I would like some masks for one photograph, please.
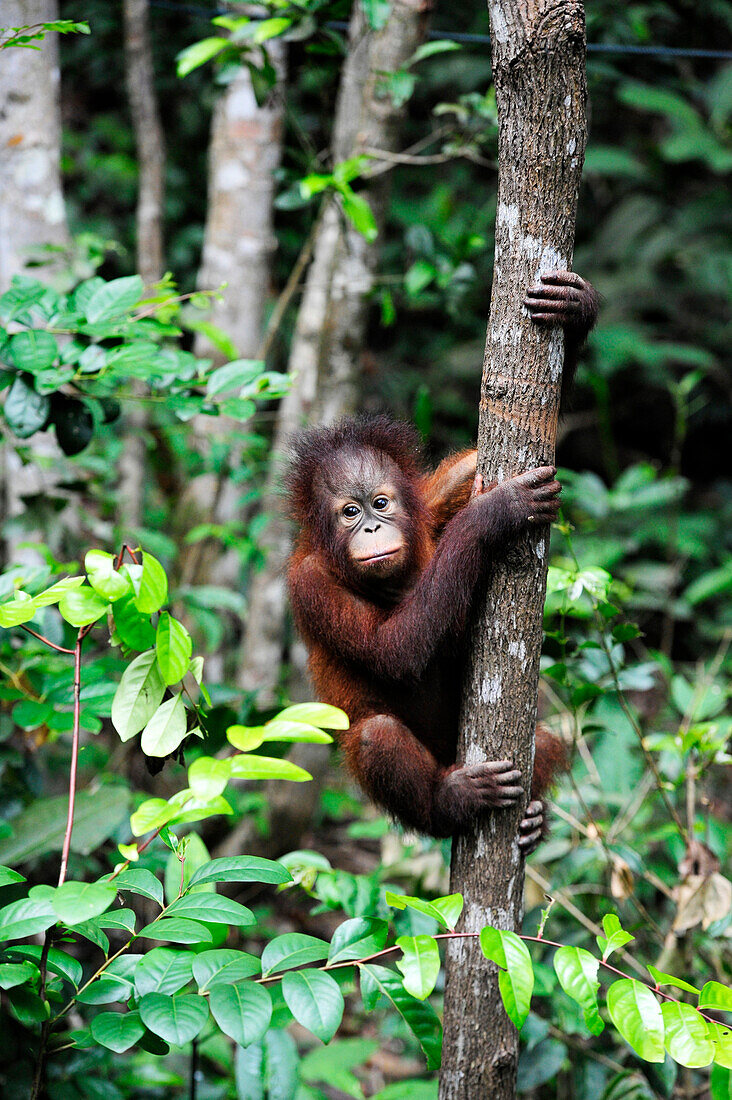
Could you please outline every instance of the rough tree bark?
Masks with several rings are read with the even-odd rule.
[[[123,0],[124,48],[127,92],[135,137],[139,169],[136,217],[136,255],[137,269],[147,286],[162,278],[164,262],[163,231],[165,187],[165,143],[155,90],[153,60],[150,33],[148,0]],[[132,404],[127,411],[125,441],[119,464],[119,493],[118,512],[123,538],[129,538],[142,521],[144,488],[146,481],[146,451],[145,442],[147,419],[145,408],[140,404]],[[141,385],[135,385],[134,389],[139,397],[145,391]]]
[[[0,224],[0,293],[7,289],[13,276],[24,272],[29,251],[46,244],[61,245],[69,243],[60,171],[61,131],[59,92],[58,36],[52,32],[41,41],[39,50],[12,48],[2,51],[0,67]],[[0,450],[0,517],[11,518],[24,514],[23,496],[52,491],[57,479],[57,461],[60,453],[52,434],[45,433],[33,440],[34,453],[45,461],[22,464],[10,435]],[[33,25],[58,19],[57,0],[3,0],[0,19],[5,26]],[[31,565],[40,563],[40,556],[30,548],[19,549],[19,541],[41,539],[40,533],[25,530],[5,537],[2,556],[6,560]],[[47,279],[55,264],[41,269],[39,277]]]
[[[256,692],[261,706],[272,705],[283,655],[286,614],[285,567],[291,544],[289,524],[281,512],[280,486],[288,436],[305,423],[330,422],[353,411],[357,402],[360,366],[369,306],[388,200],[388,174],[372,179],[363,193],[371,205],[380,236],[371,244],[348,223],[337,200],[329,199],[320,218],[289,359],[293,385],[280,407],[263,507],[272,517],[262,544],[267,556],[263,569],[252,577],[247,624],[239,682],[245,690]],[[393,0],[385,26],[378,32],[370,28],[360,0],[354,5],[349,31],[349,46],[341,77],[331,147],[333,165],[341,162],[372,146],[393,153],[397,148],[404,110],[396,107],[380,85],[384,75],[402,68],[424,36],[429,5],[425,0]]]
[[[542,329],[531,323],[521,304],[526,289],[544,272],[571,267],[576,206],[586,139],[585,30],[583,0],[489,0],[493,70],[499,114],[499,180],[494,277],[480,401],[479,468],[487,480],[501,480],[524,470],[553,462],[563,356],[563,339],[560,329]],[[459,760],[514,759],[529,789],[532,766],[549,534],[527,535],[510,557],[494,566],[474,633],[473,658],[465,688]],[[515,1096],[519,1036],[502,1008],[494,967],[486,963],[475,940],[456,940],[448,951],[443,1062],[439,1100],[508,1100]],[[486,924],[518,931],[522,919],[524,867],[515,838],[526,801],[514,810],[497,813],[454,844],[451,887],[466,898],[461,930],[478,931]]]

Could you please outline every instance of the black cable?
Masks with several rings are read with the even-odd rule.
[[[588,53],[605,53],[609,54],[647,56],[663,58],[696,58],[732,60],[732,50],[716,50],[712,49],[605,43],[587,43]],[[179,3],[174,0],[150,0],[151,6],[194,16],[199,16],[209,20],[219,15],[232,14],[232,8],[214,8],[208,9],[192,5]],[[434,30],[428,33],[429,39],[453,41],[462,44],[489,45],[490,41],[489,35]],[[325,24],[329,30],[348,31],[348,22],[332,21]]]

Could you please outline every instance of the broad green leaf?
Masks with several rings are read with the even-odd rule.
[[[165,691],[165,684],[158,666],[155,650],[150,650],[134,659],[123,674],[112,704],[111,716],[112,722],[122,741],[126,741],[141,731],[157,711]]]
[[[361,1065],[370,1059],[379,1048],[379,1042],[354,1038],[337,1040],[328,1047],[316,1047],[309,1051],[300,1061],[299,1069],[301,1080],[313,1083],[322,1083],[333,1089],[338,1089],[347,1094],[361,1100],[363,1093],[362,1085],[351,1071],[353,1067]]]
[[[186,628],[167,612],[162,612],[158,620],[156,636],[156,650],[159,667],[166,684],[171,685],[181,680],[188,670],[192,652],[192,640]]]
[[[6,421],[13,432],[18,438],[29,438],[37,431],[43,429],[48,421],[50,413],[50,397],[39,394],[25,381],[24,376],[18,375],[13,382],[7,395],[3,409]]]
[[[336,981],[329,975],[319,970],[305,969],[284,973],[282,980],[282,991],[286,1004],[298,1022],[326,1043],[330,1041],[340,1025],[344,1009],[343,995]]]
[[[135,605],[140,612],[147,614],[152,614],[160,609],[167,600],[168,596],[168,585],[165,571],[157,559],[147,552],[143,551],[143,564],[138,591],[134,600]]]
[[[207,893],[192,893],[183,896],[172,903],[166,910],[166,916],[186,917],[190,919],[211,923],[219,923],[246,926],[256,923],[251,910],[235,901],[217,894]]]
[[[277,741],[288,742],[330,743],[334,740],[331,735],[313,725],[303,722],[288,720],[282,720],[278,718],[269,722],[261,728],[261,742]]]
[[[90,587],[85,585],[64,593],[59,600],[58,606],[61,616],[73,626],[78,627],[84,626],[95,622],[105,614],[109,607],[109,601],[98,594]]]
[[[354,192],[349,188],[341,192],[344,213],[357,231],[369,242],[375,241],[379,233],[372,209],[362,194]]]
[[[227,985],[239,983],[252,976],[261,972],[261,963],[257,957],[242,951],[227,949],[213,949],[196,955],[193,962],[193,975],[199,987],[199,992],[203,993],[217,985]]]
[[[405,991],[401,978],[393,971],[387,968],[372,964],[364,964],[360,968],[362,987],[363,992],[364,981],[384,996],[388,998],[417,1039],[426,1057],[428,1070],[439,1069],[441,1057],[442,1033],[439,1019],[428,1001],[417,1001]]]
[[[10,337],[8,348],[11,360],[18,370],[33,373],[41,372],[51,367],[58,355],[58,348],[55,338],[51,333],[41,330],[32,330],[14,334]]]
[[[153,991],[166,994],[176,993],[192,979],[192,964],[195,957],[191,952],[164,948],[154,948],[139,961],[134,972],[135,987],[140,996]]]
[[[661,1005],[661,1009],[665,1031],[665,1047],[669,1054],[680,1064],[692,1068],[707,1066],[713,1061],[714,1047],[709,1035],[709,1029],[705,1021],[690,1004],[675,1002],[666,1002]]]
[[[315,937],[300,933],[289,933],[277,937],[269,942],[265,947],[262,953],[262,972],[264,976],[287,969],[315,962],[319,962],[327,958],[329,947],[328,943]]]
[[[23,898],[0,909],[0,941],[22,939],[44,931],[56,923],[57,917],[50,900]]]
[[[650,1062],[661,1062],[665,1061],[664,1040],[664,1025],[661,1009],[655,996],[647,986],[633,979],[622,979],[613,983],[607,990],[607,1005],[610,1016],[617,1030],[640,1058]]]
[[[227,739],[232,746],[243,752],[248,752],[253,749],[257,748],[263,743],[264,737],[264,726],[250,727],[237,724],[228,727],[226,733]]]
[[[704,984],[699,997],[699,1009],[704,1010],[709,1009],[719,1011],[732,1012],[732,988],[715,981],[711,981]]]
[[[648,965],[647,968],[657,986],[668,985],[674,987],[699,995],[700,991],[698,988],[675,976],[662,972],[653,966]]]
[[[141,738],[141,748],[146,755],[153,757],[164,757],[175,751],[187,734],[187,716],[181,693],[177,693],[174,697],[162,703],[144,728]]]
[[[30,597],[26,592],[18,591],[15,598],[0,606],[0,627],[11,628],[31,620],[37,612],[38,606],[34,598]]]
[[[298,1092],[298,1070],[299,1054],[294,1040],[287,1032],[280,1029],[270,1028],[261,1043],[250,1044],[247,1048],[237,1047],[235,1060],[237,1100],[291,1100]],[[297,1100],[308,1100],[299,1096]]]
[[[397,894],[386,890],[385,897],[386,903],[401,910],[408,908],[415,910],[433,918],[446,928],[453,930],[462,910],[463,904],[462,896],[458,894],[448,896],[429,902],[417,897]]]
[[[33,597],[33,601],[37,607],[42,607],[51,605],[57,602],[67,592],[80,587],[84,584],[84,578],[80,576],[76,576],[62,579],[43,592]]]
[[[39,967],[33,962],[28,960],[18,963],[0,962],[0,989],[8,990],[29,981],[38,979],[40,975]]]
[[[486,926],[480,932],[480,945],[485,957],[501,968],[499,975],[499,988],[507,1014],[518,1030],[522,1027],[529,1013],[534,983],[533,967],[530,954],[525,944],[515,933]]]
[[[233,390],[239,391],[243,386],[251,383],[261,376],[266,365],[260,360],[236,359],[214,370],[209,377],[207,385],[207,391],[210,397]]]
[[[585,1023],[592,1034],[598,1035],[604,1030],[604,1024],[599,1014],[597,997],[599,988],[597,976],[600,961],[589,952],[582,948],[571,946],[563,946],[556,951],[554,958],[554,968],[564,991],[582,1007]]]
[[[616,914],[610,913],[604,916],[602,921],[605,937],[597,936],[596,940],[602,953],[603,960],[607,960],[614,951],[633,941],[635,937],[621,928],[620,922]]]
[[[178,77],[182,78],[186,76],[192,71],[209,61],[229,45],[229,39],[221,37],[208,37],[192,44],[177,54],[176,58],[177,66],[176,70]]]
[[[0,865],[0,887],[15,883],[26,881],[25,877],[21,874],[13,869],[5,866]]]
[[[113,976],[109,977],[105,975],[94,981],[91,985],[77,993],[76,999],[80,1003],[90,1005],[99,1005],[128,1001],[133,992],[133,983],[131,979]]]
[[[118,908],[104,913],[98,919],[98,923],[103,929],[111,928],[123,930],[128,932],[134,934],[136,922],[136,916],[133,910],[125,908]]]
[[[306,723],[319,728],[329,730],[345,730],[349,728],[349,718],[341,709],[318,702],[307,702],[293,705],[284,709],[275,717],[274,722],[289,721]]]
[[[180,918],[168,919],[164,917],[156,920],[145,926],[139,931],[138,936],[150,939],[176,943],[190,944],[211,943],[213,938],[211,931],[204,925],[194,920]]]
[[[149,870],[145,868],[133,868],[122,871],[113,881],[118,891],[126,891],[150,898],[162,906],[164,898],[162,885],[155,875]]]
[[[407,992],[422,1001],[433,991],[440,969],[440,957],[438,947],[434,937],[426,935],[402,936],[396,940],[396,945],[401,948],[404,956],[395,963],[404,977],[404,987]]]
[[[145,800],[130,817],[130,827],[134,836],[140,836],[149,831],[156,829],[174,820],[178,813],[177,808],[168,801],[158,798]]]
[[[126,313],[139,301],[142,296],[144,286],[142,278],[138,275],[115,279],[101,286],[93,293],[86,306],[86,318],[89,323],[94,324],[107,321]]]
[[[714,1061],[718,1065],[726,1068],[732,1070],[732,1030],[720,1024],[707,1021],[710,1037],[714,1044]]]
[[[237,857],[224,857],[212,860],[197,870],[189,881],[191,886],[220,881],[253,882],[276,884],[291,882],[292,878],[289,872],[281,863],[259,857],[246,855]]]
[[[415,64],[432,56],[437,54],[454,51],[458,51],[462,49],[461,43],[450,40],[437,40],[422,44],[417,49],[410,60],[411,64]]]
[[[231,1038],[240,1046],[247,1046],[262,1039],[269,1027],[272,1015],[272,1003],[270,993],[265,987],[251,982],[242,981],[235,984],[215,984],[209,995],[209,1002],[212,1015],[223,1032]]]
[[[173,996],[155,992],[144,994],[139,1005],[140,1014],[146,1027],[172,1045],[179,1046],[189,1042],[199,1034],[208,1019],[209,1013],[208,1005],[205,999],[196,994],[180,994]]]
[[[355,918],[346,921],[339,925],[332,937],[328,958],[328,965],[366,957],[384,948],[388,937],[388,922],[379,919]]]
[[[220,794],[225,790],[231,775],[231,764],[228,758],[220,759],[213,757],[204,756],[197,758],[188,768],[188,781],[190,787],[199,798],[210,798]]]
[[[116,885],[104,882],[88,883],[68,881],[55,889],[52,901],[53,907],[59,920],[70,927],[74,925],[93,918],[105,912],[114,903],[117,893]]]
[[[728,1100],[732,1093],[732,1068],[719,1065],[714,1065],[712,1068],[709,1083],[711,1100]]]
[[[138,1011],[124,1013],[118,1012],[108,1012],[100,1013],[91,1020],[91,1032],[95,1040],[103,1046],[119,1054],[123,1053],[135,1044],[146,1031]]]
[[[115,630],[120,640],[130,649],[142,652],[154,648],[156,637],[156,632],[150,621],[149,617],[139,611],[136,607],[132,596],[127,596],[114,603],[113,612]]]
[[[246,755],[242,754],[231,757],[231,777],[249,780],[280,779],[296,782],[302,782],[312,779],[311,775],[302,768],[286,760],[256,755]]]
[[[78,986],[81,982],[83,975],[83,970],[79,961],[60,949],[52,947],[48,952],[47,959],[47,968],[49,972],[57,974],[74,986]],[[14,944],[12,948],[13,957],[19,957],[30,960],[39,965],[43,952],[42,946],[36,944],[28,945],[18,945]]]
[[[112,602],[118,600],[128,594],[131,589],[129,578],[116,570],[114,556],[100,550],[90,550],[85,556],[85,568],[91,587],[104,599]]]
[[[19,815],[12,820],[12,835],[0,839],[0,862],[21,865],[30,858],[38,858],[52,851],[60,851],[63,845],[68,813],[68,794],[34,801]],[[120,825],[128,812],[130,797],[129,791],[125,786],[109,784],[81,791],[77,794],[71,850],[86,855],[98,848]]]

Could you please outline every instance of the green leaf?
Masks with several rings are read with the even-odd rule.
[[[134,972],[135,987],[139,996],[155,991],[165,994],[175,993],[186,985],[192,978],[192,965],[195,957],[190,951],[180,951],[168,948],[154,948],[139,961]]]
[[[155,650],[150,650],[134,659],[125,671],[115,694],[111,711],[111,720],[122,741],[127,741],[143,729],[157,711],[165,691],[165,684],[158,666]]]
[[[189,1042],[199,1034],[208,1019],[209,1013],[208,1005],[205,999],[196,994],[181,994],[173,996],[152,992],[142,997],[139,1007],[142,1019],[146,1027],[172,1045],[179,1046]]]
[[[406,992],[400,978],[390,969],[372,964],[365,964],[360,967],[362,990],[363,994],[364,980],[380,993],[388,998],[417,1039],[426,1057],[428,1070],[435,1070],[439,1068],[441,1059],[442,1033],[439,1019],[428,1001],[417,1001]]]
[[[395,962],[404,977],[404,989],[414,997],[424,1000],[434,989],[440,969],[440,957],[437,943],[433,936],[424,935],[400,936],[395,943],[403,951],[403,957]]]
[[[706,982],[699,996],[699,1002],[698,1006],[700,1010],[704,1010],[709,1009],[717,1011],[732,1011],[732,988],[715,981]]]
[[[507,1014],[516,1027],[520,1029],[528,1016],[534,984],[533,968],[530,954],[525,944],[515,933],[486,926],[480,932],[480,945],[485,957],[500,967],[499,978],[499,988]]]
[[[606,937],[597,936],[596,940],[602,953],[603,961],[607,960],[613,952],[635,939],[632,935],[621,928],[620,921],[615,913],[605,914],[602,922]]]
[[[109,607],[109,602],[94,591],[91,587],[85,585],[63,593],[59,601],[59,611],[62,617],[73,626],[78,627],[84,626],[95,622],[105,614]]]
[[[150,898],[162,906],[164,901],[163,886],[153,873],[149,869],[133,867],[123,871],[113,880],[118,891],[126,891]]]
[[[340,1025],[344,1009],[343,995],[336,981],[323,971],[306,969],[298,971],[289,971],[282,976],[282,991],[286,1003],[296,1020],[324,1042],[330,1041]]]
[[[282,779],[297,782],[302,782],[312,779],[310,773],[289,761],[256,755],[238,755],[231,758],[231,777],[251,780],[274,779]]]
[[[329,705],[317,702],[307,702],[293,705],[284,709],[275,717],[274,722],[289,721],[306,723],[313,726],[328,730],[345,730],[349,728],[349,720],[344,711]]]
[[[159,918],[144,927],[139,931],[138,936],[162,941],[186,944],[196,944],[211,943],[213,939],[211,931],[204,925],[194,920],[178,918],[174,919],[166,919],[166,917]]]
[[[235,901],[217,894],[207,893],[191,893],[183,896],[172,903],[166,910],[166,916],[184,916],[191,919],[212,923],[232,924],[238,926],[246,926],[256,923],[254,915],[248,908]]]
[[[715,1045],[714,1060],[717,1065],[732,1070],[732,1030],[725,1026],[720,1024],[707,1021],[710,1037]]]
[[[64,951],[51,947],[47,955],[47,969],[51,972],[57,974],[74,986],[79,986],[83,976],[83,968],[79,962]],[[31,960],[39,964],[43,954],[43,947],[37,944],[29,945],[14,945],[12,949],[13,956]]]
[[[107,601],[113,602],[129,594],[131,587],[129,579],[115,569],[115,560],[114,556],[100,550],[90,550],[85,557],[85,567],[90,584],[95,591]]]
[[[268,722],[264,727],[259,727],[260,737],[260,742],[276,741],[289,742],[330,743],[334,740],[331,735],[308,723],[277,719]]]
[[[15,598],[0,606],[0,626],[8,628],[30,621],[37,612],[38,606],[35,600],[26,593],[18,590]]]
[[[144,285],[142,278],[138,275],[115,279],[100,287],[93,293],[86,306],[86,318],[89,323],[94,324],[107,321],[128,312],[139,301],[142,296]]]
[[[52,901],[53,907],[59,920],[69,927],[103,914],[115,901],[117,890],[115,885],[103,882],[89,883],[67,881],[55,890]]]
[[[124,645],[133,650],[142,651],[150,649],[155,646],[156,634],[155,630],[150,622],[149,617],[138,611],[135,605],[133,595],[120,600],[114,604],[113,609],[114,624],[116,632]]]
[[[22,375],[17,375],[8,393],[3,410],[8,425],[16,436],[23,439],[28,438],[46,425],[50,414],[50,396],[38,394],[24,379]]]
[[[315,937],[300,933],[289,933],[277,937],[269,942],[265,947],[262,953],[262,972],[264,976],[280,971],[314,962],[319,962],[327,958],[329,949],[328,943]]]
[[[261,963],[257,957],[242,951],[227,949],[217,949],[206,951],[196,956],[193,962],[193,975],[199,987],[199,992],[203,993],[218,985],[229,985],[239,983],[252,976],[261,972]]]
[[[207,391],[209,398],[233,390],[240,391],[245,385],[249,385],[261,376],[265,369],[264,361],[245,359],[236,359],[214,370],[209,377],[207,384]]]
[[[415,64],[432,56],[437,54],[461,50],[462,47],[460,43],[450,40],[434,40],[420,45],[410,59],[410,64]]]
[[[10,884],[26,881],[25,877],[21,874],[13,869],[5,866],[0,865],[0,888]]]
[[[31,858],[36,859],[52,851],[61,850],[65,834],[68,810],[68,794],[35,801],[12,821],[12,836],[0,839],[0,861],[7,863],[22,863]],[[86,855],[98,848],[120,825],[128,810],[130,797],[128,789],[120,785],[104,785],[95,789],[81,791],[77,795],[71,850]]]
[[[431,263],[423,259],[417,259],[407,271],[405,275],[405,288],[410,297],[415,297],[431,283],[438,273],[436,267]]]
[[[218,984],[213,987],[209,995],[209,1002],[212,1015],[223,1032],[231,1038],[240,1046],[247,1046],[262,1039],[269,1027],[272,1015],[272,1003],[270,993],[265,987],[249,982],[240,982],[236,984]]]
[[[386,890],[385,899],[387,904],[402,910],[406,908],[410,908],[429,916],[448,929],[453,930],[461,913],[463,905],[463,900],[460,894],[451,895],[428,902],[417,897],[397,894]]]
[[[261,1043],[253,1044],[245,1048],[237,1047],[235,1060],[237,1096],[238,1100],[279,1100],[291,1100],[298,1091],[298,1067],[299,1057],[296,1044],[288,1033],[271,1027]]]
[[[124,1013],[114,1012],[104,1012],[94,1017],[91,1022],[91,1032],[95,1040],[104,1047],[109,1049],[119,1054],[123,1053],[135,1044],[146,1031],[138,1011]]]
[[[572,946],[563,946],[558,949],[554,957],[554,968],[564,991],[579,1004],[583,1011],[585,1023],[593,1035],[598,1035],[604,1030],[604,1024],[598,1012],[598,998],[599,982],[597,978],[599,960],[585,949]]]
[[[680,1064],[692,1068],[707,1066],[712,1062],[714,1054],[714,1046],[709,1036],[709,1029],[705,1021],[691,1005],[677,1002],[665,1002],[660,1006],[665,1030],[665,1047],[669,1054]]]
[[[8,990],[29,981],[34,981],[39,978],[40,974],[39,968],[32,961],[26,961],[19,963],[10,963],[4,962],[0,963],[0,989]]]
[[[672,975],[662,972],[653,966],[648,965],[647,968],[657,986],[667,985],[681,989],[692,993],[696,995],[700,993],[699,989],[684,980]]]
[[[58,347],[55,339],[51,333],[44,331],[33,330],[14,334],[10,338],[8,348],[12,362],[19,370],[31,373],[36,373],[47,369],[51,367],[58,355]]]
[[[168,596],[168,588],[167,579],[164,569],[157,559],[143,550],[143,565],[139,588],[134,600],[135,605],[139,611],[145,614],[152,614],[160,609],[167,600]]]
[[[374,241],[378,235],[378,230],[374,216],[370,206],[366,199],[359,193],[353,192],[349,187],[341,192],[344,213],[357,231],[370,243]]]
[[[164,757],[175,751],[187,734],[187,716],[181,693],[177,693],[174,697],[162,703],[144,728],[141,738],[141,748],[146,755],[153,757]]]
[[[188,773],[189,786],[199,798],[210,798],[222,794],[228,784],[231,773],[231,763],[229,758],[220,759],[212,757],[204,756],[198,758],[189,766]]]
[[[80,576],[61,579],[48,589],[40,593],[33,597],[33,601],[38,608],[51,605],[57,602],[67,592],[80,587],[84,584],[84,578]]]
[[[229,45],[229,39],[221,37],[208,37],[190,45],[176,55],[177,66],[176,70],[179,78],[183,78],[195,69],[209,61]]]
[[[56,923],[57,917],[50,900],[45,899],[23,898],[0,909],[0,941],[22,939],[44,931]]]
[[[732,1093],[732,1069],[715,1064],[712,1068],[710,1078],[710,1090],[711,1100],[728,1100]]]
[[[220,881],[253,882],[276,884],[291,882],[292,877],[287,869],[280,863],[259,857],[246,855],[237,857],[224,857],[212,860],[197,870],[189,881],[191,886]]]
[[[166,684],[171,685],[181,680],[188,670],[192,652],[192,641],[187,629],[167,612],[162,612],[158,620],[156,638],[156,650],[159,667]]]
[[[381,950],[386,944],[388,933],[388,924],[385,920],[366,918],[354,918],[340,924],[332,937],[328,957],[328,964],[363,958]]]
[[[664,1025],[661,1009],[656,998],[647,986],[633,979],[622,979],[612,983],[607,992],[607,1004],[609,1013],[613,1023],[621,1035],[641,1059],[651,1062],[661,1062],[665,1061],[664,1042]]]

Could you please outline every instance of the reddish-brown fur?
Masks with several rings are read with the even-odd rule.
[[[348,713],[352,726],[338,736],[350,769],[371,798],[406,825],[433,835],[449,835],[467,827],[478,811],[472,787],[444,784],[456,766],[459,704],[465,661],[466,630],[473,590],[490,556],[516,528],[506,513],[500,493],[490,492],[493,516],[485,546],[476,539],[469,503],[475,475],[475,451],[450,456],[430,475],[421,472],[414,438],[409,427],[380,418],[347,421],[335,428],[306,432],[296,443],[290,485],[294,513],[302,528],[291,560],[288,580],[296,622],[309,648],[311,671],[318,696]],[[395,588],[365,588],[360,577],[354,575],[334,533],[328,508],[328,475],[341,453],[372,451],[394,461],[399,472],[400,490],[407,502],[411,566]],[[538,729],[532,799],[544,792],[563,756],[561,745],[542,728]],[[502,805],[500,788],[485,805]]]

